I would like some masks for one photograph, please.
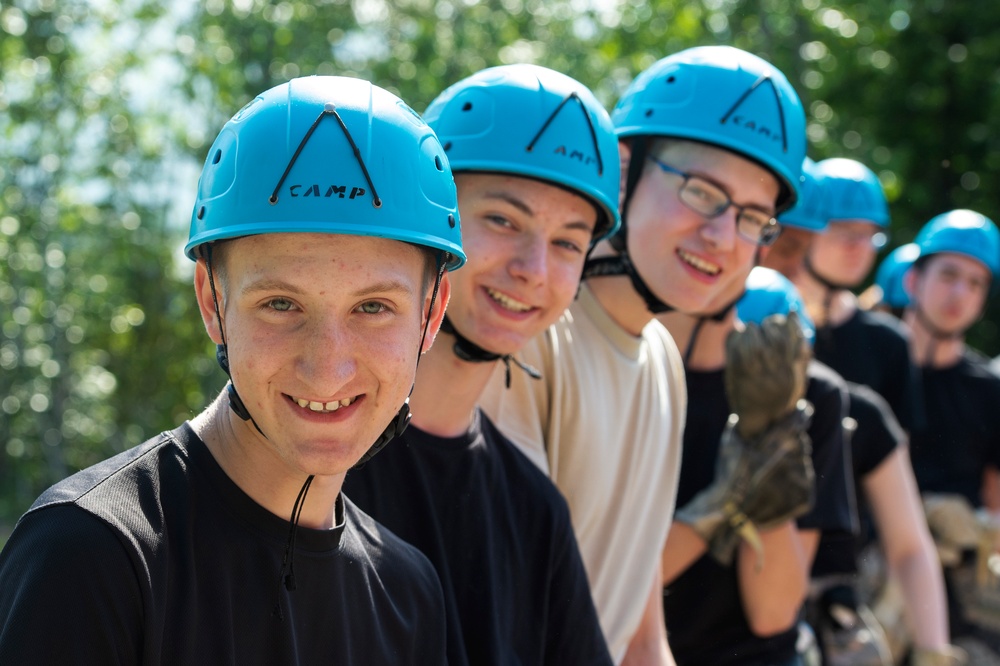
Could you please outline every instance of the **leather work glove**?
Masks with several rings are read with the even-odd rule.
[[[722,436],[715,480],[676,513],[676,519],[689,525],[705,540],[712,556],[725,565],[731,564],[740,540],[746,540],[757,551],[758,567],[762,565],[763,550],[758,531],[797,517],[811,509],[814,492],[814,475],[811,456],[811,443],[807,434],[813,408],[803,398],[805,387],[805,371],[810,352],[794,315],[787,318],[779,315],[770,317],[759,327],[750,323],[745,331],[731,333],[727,343],[728,357],[725,381],[730,400],[737,412],[730,417]]]
[[[764,319],[761,325],[748,323],[743,331],[731,331],[726,341],[725,387],[730,406],[739,418],[738,431],[743,438],[749,440],[766,430],[769,426],[794,409],[796,404],[805,394],[807,367],[812,354],[795,312],[786,316],[772,315]]]
[[[922,495],[923,505],[929,528],[934,539],[938,552],[939,558],[944,566],[949,567],[957,566],[961,562],[963,551],[976,549],[980,541],[980,528],[973,508],[966,498],[958,494],[942,493],[926,493]]]
[[[968,654],[962,649],[955,646],[948,646],[944,648],[936,650],[932,649],[922,649],[918,648],[914,650],[910,662],[912,666],[964,666],[969,663]]]

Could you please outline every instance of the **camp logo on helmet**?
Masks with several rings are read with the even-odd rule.
[[[348,198],[352,200],[358,197],[367,194],[365,188],[352,186],[349,193],[347,191],[347,186],[343,185],[329,185],[324,192],[319,184],[294,184],[289,187],[289,192],[292,198],[314,196],[327,198],[337,195],[339,199]],[[301,188],[305,188],[304,192]]]
[[[569,149],[569,151],[565,145],[559,145],[553,152],[558,155],[563,155],[570,159],[574,159],[586,165],[596,162],[595,158],[589,155],[584,154],[582,151],[575,149]]]
[[[760,124],[754,120],[737,115],[731,117],[730,121],[733,124],[754,132],[757,134],[777,142],[783,140],[783,134],[779,131],[773,130],[766,125]],[[721,122],[725,123],[725,119]]]

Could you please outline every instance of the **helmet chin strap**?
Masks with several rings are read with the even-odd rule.
[[[457,357],[464,361],[476,363],[481,362],[485,363],[500,360],[504,362],[506,369],[506,386],[509,390],[511,384],[511,367],[512,363],[525,372],[532,378],[537,380],[542,378],[541,373],[533,367],[517,359],[511,354],[500,354],[489,351],[479,346],[458,332],[449,318],[446,314],[441,326],[441,331],[451,335],[455,338],[455,342],[451,348]]]
[[[212,294],[214,308],[221,336],[221,344],[217,344],[216,358],[218,363],[229,379],[227,386],[227,394],[231,411],[245,421],[250,421],[259,433],[267,440],[267,436],[262,430],[249,412],[237,391],[232,377],[228,355],[228,350],[225,332],[221,316],[214,279],[214,272],[212,268],[212,246],[210,242],[204,246],[204,255],[209,283]]]
[[[845,290],[850,291],[851,285],[834,282],[821,275],[814,266],[811,261],[807,253],[803,260],[803,267],[810,276],[819,283],[825,290],[822,310],[824,318],[824,327],[828,325],[831,305],[833,297],[837,291]]]
[[[688,366],[701,330],[706,321],[710,321],[714,323],[722,322],[734,308],[745,292],[745,289],[729,303],[719,310],[713,313],[697,314],[688,315],[696,318],[696,321],[684,353],[683,360],[684,367]]]

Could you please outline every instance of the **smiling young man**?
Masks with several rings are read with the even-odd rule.
[[[726,342],[736,327],[733,307],[758,256],[779,230],[773,216],[796,199],[805,149],[804,114],[799,99],[783,75],[760,58],[731,47],[702,47],[680,52],[654,64],[633,81],[613,112],[628,170],[622,229],[592,262],[588,284],[608,312],[628,330],[641,330],[655,314],[686,354],[687,409],[676,513],[663,553],[663,579],[667,586],[661,597],[671,648],[678,664],[796,664],[796,618],[806,592],[809,564],[819,529],[849,529],[852,524],[840,423],[844,402],[835,377],[811,367],[806,395],[816,411],[808,432],[813,442],[811,457],[802,437],[809,408],[795,404],[759,435],[759,441],[784,441],[790,446],[777,463],[784,475],[766,484],[743,484],[716,471],[724,441],[731,441],[730,404],[722,380],[729,361]],[[769,489],[773,512],[756,548],[734,542],[728,521],[711,521],[745,499],[753,503]],[[810,469],[815,466],[815,506],[803,516],[813,484]],[[744,464],[719,463],[720,469],[747,469]],[[710,533],[705,527],[710,522],[719,527]],[[792,483],[806,493],[791,493]]]
[[[308,77],[287,82],[260,95],[228,121],[209,151],[199,184],[186,253],[196,261],[194,287],[205,325],[231,382],[214,402],[188,423],[60,482],[44,493],[20,520],[0,557],[0,662],[99,664],[434,664],[446,662],[444,608],[439,580],[427,559],[363,513],[339,492],[346,472],[400,432],[408,418],[406,402],[420,353],[428,348],[441,321],[449,290],[442,274],[463,264],[454,182],[442,147],[428,126],[397,97],[365,81],[339,77]]]
[[[344,492],[384,525],[425,553],[436,566],[444,589],[449,626],[448,655],[451,666],[498,664],[611,664],[565,501],[548,478],[530,462],[478,408],[479,397],[498,363],[517,375],[534,369],[511,368],[512,355],[558,319],[574,299],[587,251],[594,241],[616,229],[619,180],[617,142],[608,114],[585,86],[555,71],[531,65],[513,65],[486,69],[450,87],[431,104],[425,115],[445,146],[455,173],[468,265],[449,279],[452,297],[441,335],[421,364],[412,398],[414,422],[397,442],[347,478]]]

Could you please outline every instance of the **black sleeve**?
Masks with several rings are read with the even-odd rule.
[[[815,503],[813,509],[798,520],[799,529],[818,529],[831,532],[844,531],[856,532],[858,528],[849,450],[845,445],[843,423],[847,408],[846,386],[842,378],[827,367],[817,362],[812,362],[809,369],[809,384],[807,388],[806,397],[815,408],[809,432],[812,443],[813,464],[816,476],[815,485]]]
[[[906,443],[906,435],[885,400],[869,387],[848,383],[848,389],[850,400],[849,415],[856,423],[856,429],[851,436],[851,449],[855,478],[860,479],[873,471],[899,446]]]
[[[550,639],[546,641],[544,664],[573,664],[611,666],[612,662],[592,598],[582,559],[570,520],[568,507],[563,503],[554,526],[554,553],[547,619]],[[637,594],[647,594],[649,590],[636,590]]]
[[[132,561],[116,534],[105,523],[73,505],[58,505],[33,511],[22,517],[0,555],[0,664],[68,664],[81,665],[138,664],[142,653],[142,600]]]

